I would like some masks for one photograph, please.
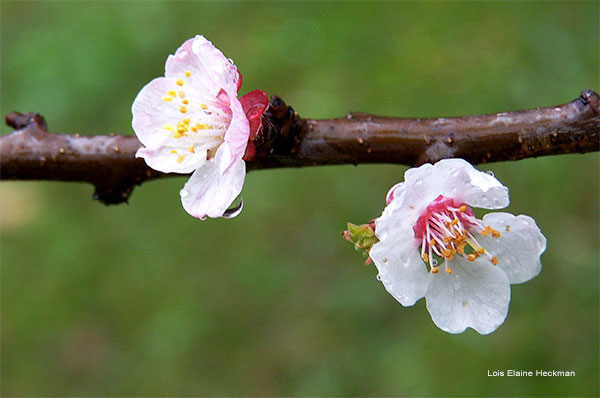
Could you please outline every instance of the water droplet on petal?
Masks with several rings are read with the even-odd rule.
[[[435,258],[434,260],[433,258],[432,263],[434,267],[437,266],[438,262]]]
[[[376,277],[378,281],[381,281],[382,279],[381,275],[379,273]]]
[[[223,213],[222,217],[228,219],[233,218],[240,214],[243,208],[243,203],[244,205],[243,199],[242,197],[238,197],[227,210]]]
[[[491,171],[487,171],[486,173],[491,176],[494,177],[494,175],[493,171],[489,170]]]

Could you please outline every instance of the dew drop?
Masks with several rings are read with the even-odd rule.
[[[381,281],[382,279],[381,275],[379,273],[376,277],[378,281]]]
[[[494,175],[493,171],[489,170],[491,171],[487,171],[486,173],[491,176],[494,177]]]
[[[243,206],[244,202],[242,197],[238,196],[234,201],[230,207],[224,212],[222,217],[228,219],[233,218],[240,214],[243,208]]]
[[[432,263],[434,267],[438,265],[438,262],[435,258],[434,260],[433,258]]]

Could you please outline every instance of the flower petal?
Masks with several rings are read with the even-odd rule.
[[[202,219],[209,217],[221,217],[239,194],[242,189],[246,172],[244,160],[241,160],[236,163],[224,173],[221,173],[215,161],[210,161],[205,164],[194,172],[180,193],[184,209],[193,216]]]
[[[372,247],[369,254],[379,271],[378,278],[383,284],[387,291],[398,301],[404,306],[411,306],[426,294],[428,284],[427,269],[420,257],[414,239],[407,241],[403,241],[395,238],[393,241],[379,242]]]
[[[546,248],[546,239],[531,217],[524,215],[515,216],[509,213],[488,213],[483,218],[483,222],[500,232],[500,238],[494,238],[490,236],[478,238],[479,243],[485,247],[487,251],[498,259],[498,266],[505,272],[511,284],[522,283],[532,279],[540,273],[542,265],[539,258]]]
[[[223,160],[219,162],[219,167],[222,173],[240,160],[241,160],[245,152],[248,142],[250,129],[248,120],[244,112],[241,104],[234,93],[229,93],[230,99],[230,106],[232,113],[232,118],[224,138],[224,143],[218,150],[227,153],[223,153]]]
[[[190,173],[197,169],[207,162],[207,149],[196,149],[193,153],[184,148],[163,146],[155,150],[143,147],[137,150],[135,157],[143,158],[148,166],[158,171],[165,173],[180,173],[185,174]]]
[[[433,165],[425,164],[417,168],[411,168],[405,172],[405,185],[399,186],[394,190],[392,204],[398,196],[402,197],[405,206],[416,208],[418,212],[423,211],[429,203],[440,195],[453,198],[458,201],[466,203],[471,206],[492,209],[506,207],[509,203],[508,189],[501,184],[497,179],[487,173],[477,170],[469,163],[462,159],[444,159]]]
[[[209,93],[215,97],[221,89],[231,92],[237,93],[238,87],[241,77],[236,67],[225,55],[203,36],[198,35],[194,38],[188,40],[181,45],[174,55],[170,55],[167,60],[165,68],[165,76],[170,78],[181,79]],[[186,71],[190,73],[188,77]]]
[[[450,333],[461,333],[469,326],[481,334],[489,334],[498,328],[503,322],[507,315],[510,298],[510,285],[504,271],[481,258],[473,262],[469,262],[459,256],[449,263],[453,274],[447,274],[440,269],[438,274],[429,273],[429,287],[426,297],[427,308],[431,315],[433,322],[441,329]]]

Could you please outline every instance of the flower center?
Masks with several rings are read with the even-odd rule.
[[[189,97],[186,92],[186,87],[187,79],[191,77],[191,71],[185,71],[183,76],[186,80],[180,79],[175,81],[176,87],[166,92],[162,97],[162,101],[169,103],[180,103],[178,110],[182,118],[174,125],[168,122],[163,127],[173,138],[184,142],[185,150],[170,150],[175,156],[176,163],[182,163],[186,155],[204,149],[207,154],[207,159],[214,157],[217,149],[223,141],[225,133],[231,121],[231,112],[229,108],[229,97],[223,89],[218,94],[216,99]]]
[[[438,273],[436,256],[444,260],[444,271],[448,273],[453,272],[447,263],[457,255],[465,257],[469,261],[473,261],[481,255],[486,255],[494,266],[498,263],[497,258],[486,251],[484,247],[477,242],[475,235],[480,233],[483,237],[490,235],[495,238],[499,238],[501,233],[474,217],[472,209],[464,203],[456,203],[453,199],[440,195],[429,204],[424,212],[418,219],[413,228],[415,238],[421,239],[421,256],[424,262],[428,264],[432,273]]]

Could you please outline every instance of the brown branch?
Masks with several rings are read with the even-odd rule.
[[[587,89],[576,99],[566,104],[553,107],[478,116],[420,119],[381,117],[353,112],[344,118],[321,120],[302,119],[278,97],[273,97],[262,119],[262,127],[255,142],[256,155],[253,161],[246,162],[249,170],[279,167],[297,167],[313,165],[374,163],[391,163],[415,165],[451,157],[461,157],[475,164],[480,163],[568,153],[582,153],[600,150],[600,97],[596,92]],[[79,181],[92,183],[96,189],[94,197],[108,204],[126,201],[134,186],[148,180],[177,174],[164,174],[148,168],[143,160],[133,157],[140,144],[135,136],[89,136],[54,134],[48,132],[45,121],[40,115],[12,113],[6,117],[7,123],[16,129],[13,133],[0,137],[1,179]]]

